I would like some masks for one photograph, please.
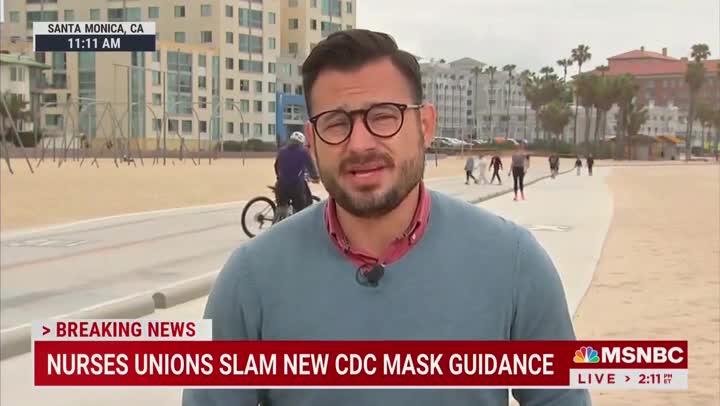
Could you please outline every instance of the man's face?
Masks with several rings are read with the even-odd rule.
[[[397,207],[421,180],[424,172],[425,150],[430,144],[435,130],[435,109],[427,105],[419,109],[409,109],[405,111],[402,127],[396,135],[390,138],[383,138],[373,135],[366,127],[361,114],[356,114],[353,119],[351,136],[339,145],[329,145],[319,138],[310,122],[306,124],[306,133],[315,156],[322,181],[330,196],[334,198],[339,206],[356,216],[365,217],[376,217],[384,215]],[[311,102],[313,115],[338,108],[348,111],[369,108],[372,104],[392,102],[411,105],[415,103],[409,82],[389,59],[382,59],[355,70],[346,72],[327,70],[320,73],[312,89]]]

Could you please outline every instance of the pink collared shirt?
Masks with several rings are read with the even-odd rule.
[[[328,199],[325,212],[325,226],[336,247],[352,262],[365,270],[378,263],[386,265],[398,260],[408,252],[422,237],[427,227],[430,212],[431,198],[422,181],[420,187],[420,198],[412,221],[404,233],[393,241],[379,258],[366,252],[352,248],[349,244],[337,217],[336,203],[332,198]]]

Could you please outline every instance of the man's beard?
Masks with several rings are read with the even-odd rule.
[[[378,218],[390,212],[398,206],[420,182],[424,176],[425,162],[424,146],[421,137],[418,154],[414,157],[402,162],[397,167],[389,155],[376,150],[361,154],[353,154],[342,161],[338,167],[338,174],[333,170],[323,169],[316,154],[316,158],[321,179],[326,190],[339,206],[355,216],[363,218]],[[339,182],[339,173],[345,173],[344,169],[349,165],[360,164],[367,162],[381,162],[385,167],[398,173],[399,178],[388,190],[379,195],[371,190],[350,191],[342,187]]]

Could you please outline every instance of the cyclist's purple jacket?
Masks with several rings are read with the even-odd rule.
[[[279,182],[283,185],[293,185],[305,180],[304,173],[307,172],[312,178],[316,177],[314,164],[309,153],[302,145],[296,144],[291,144],[280,149],[276,158],[275,167],[275,171]]]
[[[204,316],[213,320],[213,332],[215,340],[574,340],[575,336],[562,284],[552,261],[529,231],[486,210],[431,190],[431,206],[427,229],[419,242],[405,256],[388,265],[378,287],[363,286],[356,281],[356,266],[335,247],[324,224],[324,203],[312,205],[245,243],[233,253],[217,278],[207,303]],[[186,389],[183,395],[183,406],[256,406],[264,397],[273,406],[395,405],[508,406],[508,391],[500,389],[475,390],[395,389],[292,390]],[[513,394],[522,406],[587,406],[591,403],[587,390],[560,390],[514,389]]]

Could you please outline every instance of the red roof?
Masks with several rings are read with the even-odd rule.
[[[608,58],[608,60],[635,59],[658,59],[670,61],[678,61],[678,59],[667,56],[660,53],[641,50],[635,50],[627,52]]]
[[[616,67],[612,67],[604,74],[609,75],[631,74],[635,76],[649,76],[672,75],[684,75],[686,71],[688,62],[673,59],[673,60],[661,63],[644,63],[640,62],[633,64],[624,63],[624,66]],[[720,60],[707,60],[705,63],[705,68],[707,73],[717,72]],[[593,74],[601,75],[601,72],[594,70]]]

